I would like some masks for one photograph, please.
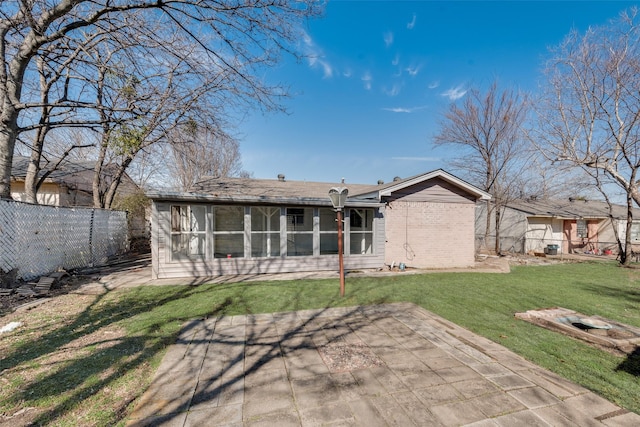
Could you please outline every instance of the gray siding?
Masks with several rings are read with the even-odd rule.
[[[394,201],[400,199],[405,202],[421,202],[444,203],[460,203],[475,204],[475,197],[462,189],[440,178],[435,178],[428,181],[419,183],[415,185],[399,190],[393,192],[392,196],[385,199],[389,201]]]
[[[204,277],[208,276],[231,275],[240,274],[245,275],[273,273],[338,270],[338,255],[276,257],[262,258],[233,258],[229,259],[205,257],[201,259],[188,259],[172,260],[170,246],[170,207],[173,203],[165,202],[154,202],[152,214],[153,215],[152,242],[153,259],[152,264],[154,278],[172,278],[196,276]],[[348,255],[348,239],[345,246],[344,266],[346,270],[352,270],[378,268],[384,266],[385,234],[384,217],[380,209],[376,209],[373,227],[374,232],[373,241],[374,248],[372,255]],[[286,250],[286,239],[282,244]],[[281,221],[287,221],[285,217],[281,217]],[[286,229],[286,222],[281,227]]]

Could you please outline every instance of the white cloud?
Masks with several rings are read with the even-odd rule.
[[[388,111],[396,113],[412,113],[419,110],[426,108],[425,106],[421,106],[417,107],[397,107],[383,108],[384,111]]]
[[[311,69],[320,68],[323,70],[323,78],[329,78],[333,77],[333,67],[327,60],[321,49],[317,47],[310,36],[304,31],[302,38],[305,45],[305,53],[309,65]]]
[[[383,110],[392,112],[397,113],[411,113],[413,109],[401,107],[393,107],[391,108],[383,108]]]
[[[440,162],[441,160],[440,158],[432,157],[392,157],[392,160],[413,161],[434,162]]]
[[[434,89],[438,87],[439,87],[440,84],[439,81],[434,81],[432,82],[428,85],[429,90],[430,89]]]
[[[323,59],[319,57],[315,56],[310,56],[308,59],[309,66],[313,69],[317,68],[321,68],[323,71],[323,78],[331,78],[333,75],[333,69],[330,63]]]
[[[389,31],[389,32],[384,33],[383,37],[384,39],[385,46],[388,47],[392,45],[394,40],[394,36],[392,32]]]
[[[393,97],[399,95],[399,94],[401,90],[401,85],[397,83],[394,83],[391,88],[384,88],[383,91],[386,95]]]
[[[449,100],[454,101],[461,98],[462,97],[466,94],[467,90],[463,89],[463,85],[456,86],[458,87],[448,89],[448,90],[443,93],[442,92],[442,96],[449,98]]]
[[[373,77],[371,75],[369,71],[366,71],[362,77],[361,78],[362,81],[366,90],[370,90],[372,86]]]
[[[392,59],[392,64],[393,66],[397,66],[398,65],[400,60],[399,55],[400,54],[396,54],[393,60]]]
[[[408,23],[407,24],[407,29],[412,30],[414,27],[416,23],[416,14],[414,13],[412,17],[412,20]]]
[[[319,60],[319,63],[323,70],[323,77],[326,78],[331,78],[333,75],[333,69],[331,65],[331,64],[324,60]]]
[[[306,46],[312,46],[314,45],[313,41],[311,37],[306,31],[302,30],[302,39]]]
[[[421,67],[418,65],[419,66],[412,67],[408,67],[405,69],[409,74],[411,76],[416,76],[419,72]]]

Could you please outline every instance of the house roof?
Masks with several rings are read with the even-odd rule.
[[[191,187],[189,192],[152,192],[147,195],[152,199],[161,200],[209,201],[275,203],[284,204],[288,203],[303,204],[326,205],[331,206],[328,196],[329,190],[334,187],[348,187],[349,195],[346,206],[375,205],[380,203],[383,196],[389,195],[393,192],[427,180],[439,177],[456,185],[480,199],[489,199],[490,195],[442,170],[430,172],[403,179],[398,179],[386,184],[373,185],[344,183],[331,183],[300,181],[288,181],[283,178],[275,180],[244,178],[227,178],[207,177]]]
[[[534,200],[518,200],[512,201],[507,204],[508,208],[516,209],[532,216],[541,217],[548,217],[568,219],[594,219],[609,218],[609,207],[606,202],[593,200],[579,199],[538,199]],[[627,217],[626,206],[618,205],[613,205],[613,217],[618,219]],[[640,214],[640,209],[634,209],[635,215]]]
[[[158,200],[212,201],[235,203],[266,203],[331,206],[330,200],[328,196],[329,190],[334,187],[348,187],[350,193],[368,187],[363,185],[338,183],[326,183],[302,181],[273,180],[244,178],[226,178],[207,177],[191,187],[189,192],[148,192],[148,197]],[[355,200],[351,198],[346,205],[361,205],[378,204],[378,200]]]
[[[43,165],[37,176],[42,177],[45,173],[50,172],[45,180],[45,182],[52,182],[58,184],[63,184],[70,188],[89,193],[93,192],[93,178],[96,161],[70,160],[64,160],[57,168],[51,171],[50,170],[54,162]],[[17,181],[24,181],[26,178],[27,170],[30,158],[25,156],[18,156],[14,155],[12,164],[11,179]],[[125,190],[131,192],[138,189],[138,187],[125,171],[121,181],[119,191]],[[113,179],[112,166],[106,165],[102,170],[101,176],[108,182]]]
[[[392,182],[375,186],[371,186],[362,192],[353,196],[360,197],[373,196],[375,193],[379,199],[385,196],[389,196],[394,192],[434,178],[440,178],[462,189],[476,197],[477,199],[486,200],[492,199],[490,194],[456,177],[441,169],[413,176],[408,178],[395,180]]]
[[[89,171],[93,171],[95,167],[95,161],[83,161],[76,160],[72,161],[65,161],[59,165],[57,169],[50,172],[47,179],[55,182],[62,183],[67,181],[69,177],[78,174]],[[30,158],[26,156],[22,156],[14,155],[12,164],[11,177],[17,180],[23,180],[25,179]],[[49,170],[48,165],[43,165],[39,175],[40,177]]]

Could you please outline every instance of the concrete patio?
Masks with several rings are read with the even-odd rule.
[[[403,303],[382,305],[215,318],[193,321],[185,325],[178,340],[168,351],[150,387],[144,394],[126,425],[131,426],[281,426],[363,425],[368,427],[393,425],[478,426],[640,426],[640,416],[623,409],[585,389],[523,359],[501,346],[453,324],[413,304]]]

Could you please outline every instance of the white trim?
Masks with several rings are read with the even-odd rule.
[[[490,200],[492,195],[440,169],[411,178],[390,186],[378,192],[379,198],[383,196],[389,196],[394,192],[431,179],[436,178],[441,178],[461,188],[482,200]]]

